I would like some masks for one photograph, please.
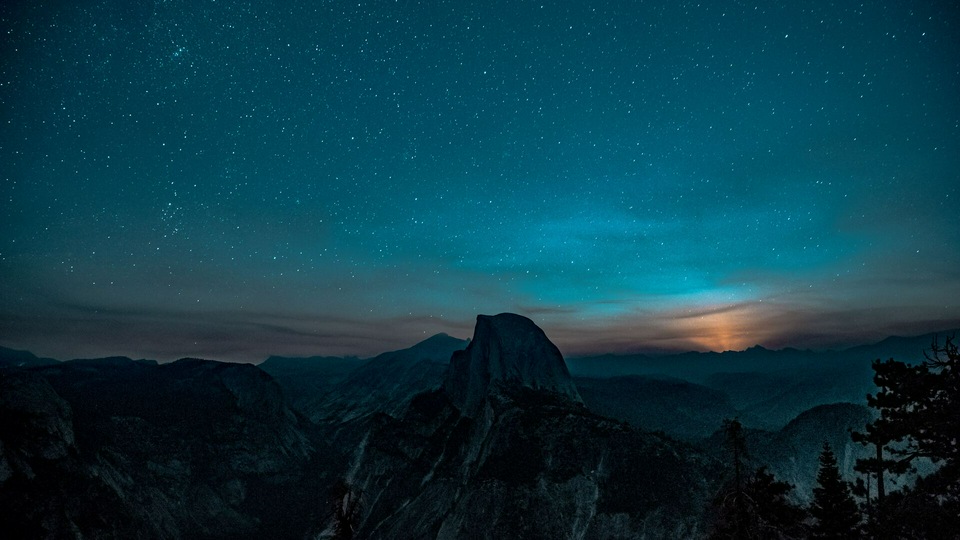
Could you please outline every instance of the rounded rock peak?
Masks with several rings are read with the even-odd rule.
[[[503,388],[520,387],[563,395],[579,404],[581,400],[561,354],[557,348],[537,325],[528,318],[512,313],[502,313],[494,316],[478,315],[473,338],[466,349],[453,354],[444,386],[452,401],[465,415],[472,416],[476,414],[489,394]]]

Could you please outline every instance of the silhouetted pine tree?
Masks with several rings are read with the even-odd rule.
[[[866,427],[864,433],[853,433],[854,440],[866,444],[873,444],[877,451],[877,457],[858,461],[857,470],[877,475],[877,504],[872,507],[868,528],[875,536],[916,538],[955,537],[960,527],[960,446],[957,435],[960,431],[960,352],[952,337],[942,347],[935,340],[925,362],[912,365],[893,360],[873,362],[874,379],[879,392],[868,396],[868,404],[879,412],[878,418]],[[915,458],[927,458],[939,466],[936,472],[918,480],[914,487],[905,489],[884,497],[884,472],[900,474],[911,470]]]
[[[879,390],[876,394],[867,396],[868,405],[880,411],[880,417],[866,426],[863,432],[852,432],[851,439],[865,446],[873,444],[875,456],[856,460],[855,470],[862,473],[875,475],[877,507],[882,507],[884,503],[887,473],[902,474],[910,470],[910,462],[914,456],[905,457],[899,454],[895,455],[890,449],[908,436],[907,427],[900,418],[900,414],[909,404],[910,400],[902,391],[903,382],[915,378],[918,366],[909,366],[891,359],[884,362],[877,360],[873,362],[874,381]]]
[[[818,486],[813,490],[814,497],[810,510],[811,515],[817,520],[812,530],[812,538],[835,539],[844,539],[855,538],[859,533],[860,516],[858,510],[857,505],[852,496],[849,484],[842,480],[835,456],[828,443],[825,442],[819,461],[820,465],[817,477]]]
[[[806,512],[790,502],[788,496],[793,486],[786,482],[779,481],[762,466],[752,474],[746,472],[746,446],[743,426],[735,419],[724,421],[724,429],[732,456],[734,476],[721,491],[712,503],[714,520],[710,538],[735,540],[804,538],[807,534],[802,523]]]

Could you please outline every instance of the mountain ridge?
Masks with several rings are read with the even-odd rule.
[[[892,356],[899,360],[909,361],[906,357],[921,359],[924,350],[928,350],[932,339],[960,334],[960,327],[951,329],[906,336],[890,335],[876,342],[853,345],[844,348],[816,350],[789,346],[777,349],[769,348],[761,344],[755,344],[743,350],[709,351],[686,351],[662,353],[598,353],[565,357],[568,368],[573,376],[595,377],[597,373],[587,371],[584,365],[586,361],[621,364],[610,371],[611,375],[640,375],[653,374],[646,370],[635,372],[624,368],[622,364],[654,362],[661,362],[665,359],[708,357],[733,358],[747,352],[758,352],[789,355],[818,355],[826,357],[854,353],[864,354],[868,357],[872,354],[881,354],[870,360],[891,354],[884,352],[884,347],[896,346],[897,352]],[[315,362],[341,360],[361,364],[393,351],[386,351],[375,356],[364,358],[347,356],[343,357],[325,355],[293,356],[271,355],[261,361],[252,363],[261,366],[268,361],[275,362]],[[21,356],[29,361],[39,360],[43,366],[53,363],[85,359],[81,358],[60,359],[38,356],[31,351],[7,347],[0,344],[0,367],[17,367],[15,360]],[[413,344],[409,349],[437,337],[451,337],[443,331]],[[102,358],[129,358],[120,354],[106,357],[86,358],[90,360]],[[169,363],[176,360],[162,361],[140,359],[161,364]],[[227,359],[226,363],[251,363],[247,362],[233,362]]]

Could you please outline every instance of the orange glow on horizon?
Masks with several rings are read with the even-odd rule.
[[[757,318],[753,314],[741,309],[728,311],[720,309],[702,315],[678,320],[679,326],[698,349],[720,352],[731,350],[743,350],[759,343],[762,338],[757,326]]]

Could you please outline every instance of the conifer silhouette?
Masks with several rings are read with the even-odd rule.
[[[817,476],[818,485],[813,491],[814,497],[810,510],[811,515],[815,518],[816,522],[812,530],[812,537],[826,539],[844,539],[857,537],[859,530],[860,517],[856,503],[852,496],[849,484],[841,478],[836,458],[829,444],[825,442],[819,460],[819,470]]]

